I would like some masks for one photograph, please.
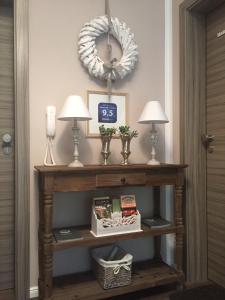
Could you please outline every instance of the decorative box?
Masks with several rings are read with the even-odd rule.
[[[95,237],[105,236],[119,234],[123,234],[133,232],[137,232],[142,231],[141,228],[141,216],[139,212],[137,210],[137,214],[129,216],[130,217],[122,217],[121,213],[116,213],[112,214],[112,218],[106,218],[98,219],[95,212],[94,208],[92,208],[92,213],[91,232]]]

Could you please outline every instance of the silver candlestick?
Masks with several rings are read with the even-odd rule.
[[[72,128],[73,136],[74,145],[73,160],[68,166],[71,167],[83,167],[83,165],[79,160],[79,152],[78,148],[79,142],[79,133],[80,131],[78,126],[77,121],[78,120],[74,119],[74,124]]]
[[[121,153],[123,157],[123,161],[120,163],[123,165],[128,165],[128,159],[131,153],[130,148],[130,142],[132,138],[128,135],[122,135],[121,133],[120,138],[122,142],[122,149]]]
[[[101,135],[102,147],[101,153],[103,157],[104,161],[103,160],[103,165],[108,165],[108,158],[111,153],[110,150],[110,143],[112,136],[110,135]]]
[[[160,163],[161,162],[157,161],[155,157],[156,157],[156,152],[155,147],[158,142],[158,135],[156,130],[155,125],[156,124],[152,123],[152,128],[150,132],[150,142],[152,146],[151,155],[151,159],[149,160],[147,164],[152,165],[159,165]]]

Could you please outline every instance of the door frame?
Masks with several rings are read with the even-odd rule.
[[[28,42],[29,38],[28,23],[29,17],[28,0],[14,0],[14,85],[15,111],[15,289],[16,299],[29,299],[29,283],[30,279],[29,272],[29,243],[30,239],[29,234],[29,224],[30,212],[29,207],[30,191],[29,187],[30,183],[30,179],[29,175],[30,171],[29,142],[29,66],[28,61],[29,53]]]
[[[206,49],[205,40],[206,35],[205,30],[205,18],[207,14],[221,4],[225,3],[225,0],[185,0],[180,6],[180,128],[180,144],[181,162],[189,165],[186,172],[186,189],[185,193],[186,199],[186,216],[185,220],[186,230],[186,265],[187,281],[203,281],[207,280],[207,227],[206,194],[206,152],[201,141],[201,135],[206,133],[206,119],[205,115],[206,111],[205,102],[206,93],[205,70]]]

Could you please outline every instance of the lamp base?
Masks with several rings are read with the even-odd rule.
[[[84,167],[84,166],[80,161],[76,160],[75,160],[69,164],[68,167]]]
[[[147,163],[147,165],[160,165],[160,162],[155,159],[150,159]]]

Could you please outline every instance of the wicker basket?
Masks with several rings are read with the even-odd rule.
[[[104,247],[92,249],[91,253],[92,259],[92,267],[96,278],[102,287],[104,289],[108,289],[128,285],[131,283],[131,275],[132,261],[133,257],[129,254],[124,251],[125,255],[121,260],[110,261],[106,261],[104,258],[111,252],[112,246]]]

